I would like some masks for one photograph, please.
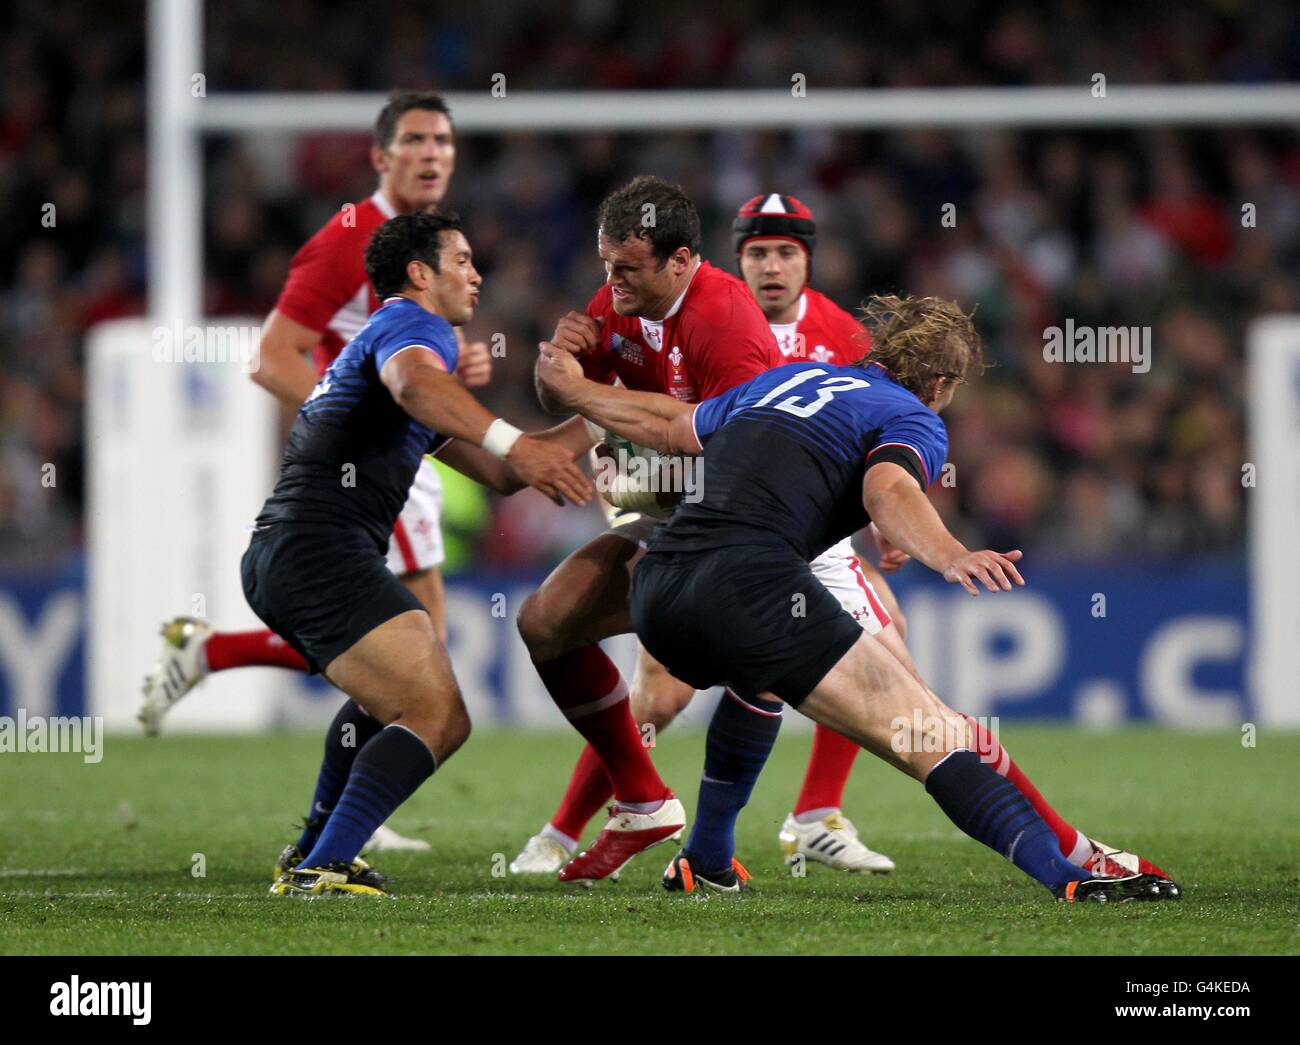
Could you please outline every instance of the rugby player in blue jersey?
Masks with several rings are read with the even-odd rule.
[[[584,379],[573,356],[544,342],[537,375],[550,393],[595,423],[636,443],[670,453],[706,454],[700,496],[655,530],[632,582],[632,621],[643,646],[674,676],[699,689],[725,683],[743,697],[779,698],[919,780],[957,827],[1007,858],[1062,900],[1107,902],[1180,898],[1180,887],[1161,873],[1093,874],[1064,857],[1052,830],[1021,792],[982,758],[970,721],[947,706],[882,645],[866,634],[812,573],[808,563],[828,547],[872,522],[892,544],[972,593],[1007,591],[1024,583],[1017,567],[1021,552],[969,551],[949,532],[924,493],[946,461],[947,432],[939,416],[965,378],[980,369],[980,342],[969,317],[953,303],[935,298],[873,299],[867,311],[877,319],[872,354],[852,367],[812,361],[779,367],[694,406],[657,394],[611,388]],[[723,868],[692,868],[685,849],[664,872],[666,888],[691,890],[690,876],[705,872],[724,892],[740,889]]]
[[[580,418],[532,437],[487,411],[453,375],[459,355],[455,328],[471,320],[481,284],[469,246],[455,216],[415,213],[391,218],[376,231],[365,253],[366,270],[382,305],[336,358],[302,406],[289,436],[277,485],[262,510],[242,563],[243,591],[257,615],[380,725],[360,746],[322,764],[312,808],[330,810],[308,851],[283,856],[272,894],[313,896],[336,892],[386,896],[385,880],[357,856],[375,829],[465,742],[471,727],[448,657],[421,602],[386,567],[388,540],[424,454],[429,453],[502,493],[531,485],[557,502],[587,503],[591,484],[575,464],[575,446],[584,452],[590,441]]]

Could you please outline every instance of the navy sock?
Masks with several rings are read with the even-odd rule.
[[[781,703],[756,698],[743,702],[728,691],[717,706],[708,730],[704,773],[701,782],[695,820],[685,850],[693,865],[702,872],[717,871],[730,868],[734,853],[734,828],[739,813],[746,804],[777,737],[781,722]]]
[[[405,727],[393,724],[384,728],[365,745],[356,756],[344,790],[311,852],[306,855],[301,867],[321,867],[337,861],[351,862],[374,831],[436,770],[436,760],[424,743]]]
[[[311,850],[343,791],[354,761],[361,748],[382,730],[382,724],[363,710],[349,698],[339,710],[326,733],[323,759],[319,771],[311,808],[303,826],[303,832],[297,844],[300,851],[305,854]]]
[[[998,852],[1054,893],[1059,896],[1070,881],[1090,878],[1089,874],[1071,863],[1062,855],[1055,834],[1014,785],[970,750],[959,750],[950,754],[931,771],[925,783],[926,789],[952,821],[967,834]]]

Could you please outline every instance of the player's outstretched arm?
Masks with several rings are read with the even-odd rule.
[[[914,476],[898,464],[886,461],[869,467],[864,478],[863,501],[866,510],[879,530],[895,547],[916,558],[944,576],[951,583],[959,583],[973,595],[978,595],[977,580],[990,591],[1011,590],[1013,584],[1025,584],[1014,563],[1023,556],[1019,550],[1001,553],[986,550],[971,552],[949,532]]]
[[[253,381],[293,408],[299,408],[317,384],[318,375],[307,354],[321,340],[321,334],[273,309],[263,324],[259,345],[258,365],[251,375]]]
[[[506,461],[499,460],[482,448],[457,439],[452,439],[439,450],[437,456],[439,460],[477,482],[502,495],[511,495],[529,486]],[[566,448],[577,457],[588,452],[596,443],[582,418],[574,417],[549,429],[528,433],[531,438]]]
[[[695,406],[662,394],[636,391],[607,385],[587,379],[573,354],[542,341],[539,346],[539,355],[536,374],[539,387],[545,389],[550,401],[579,414],[599,426],[637,444],[671,454],[699,454],[701,449],[690,420]]]
[[[441,367],[439,358],[431,351],[402,351],[388,358],[380,372],[380,378],[398,404],[414,419],[442,434],[478,446],[510,465],[518,477],[560,504],[565,498],[575,504],[585,504],[591,497],[591,483],[574,462],[576,454],[561,444],[532,438],[492,414],[450,374]]]

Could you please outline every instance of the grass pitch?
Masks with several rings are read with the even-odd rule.
[[[894,858],[899,870],[888,877],[852,877],[810,864],[806,878],[792,878],[776,848],[776,833],[796,794],[810,742],[807,734],[783,736],[738,828],[739,855],[754,875],[754,895],[701,899],[663,892],[657,880],[672,851],[667,845],[645,854],[624,871],[623,882],[586,889],[504,875],[506,863],[552,811],[580,745],[571,733],[481,732],[393,818],[397,829],[432,841],[432,853],[378,853],[375,865],[395,877],[396,902],[352,898],[305,903],[266,896],[273,860],[307,804],[320,749],[319,735],[294,733],[244,737],[165,736],[157,741],[110,735],[101,764],[85,765],[79,755],[0,755],[0,951],[11,954],[544,953],[548,954],[953,953],[1152,954],[1297,953],[1300,927],[1295,900],[1300,880],[1299,734],[1261,734],[1255,748],[1243,748],[1238,733],[1183,734],[1146,730],[1098,733],[1052,728],[1007,728],[1001,739],[1063,814],[1097,838],[1142,852],[1174,874],[1186,889],[1183,903],[1102,908],[1062,906],[1004,861],[956,831],[917,785],[864,754],[850,782],[844,805],[869,844]],[[703,734],[684,730],[664,735],[654,756],[664,776],[692,806],[702,761]]]

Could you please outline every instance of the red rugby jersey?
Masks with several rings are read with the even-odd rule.
[[[364,267],[364,252],[374,231],[397,212],[377,190],[372,196],[338,212],[297,251],[291,260],[289,274],[276,305],[278,312],[322,334],[321,341],[313,350],[313,359],[319,373],[323,374],[345,345],[361,328],[379,305]]]
[[[784,362],[807,361],[828,362],[839,365],[850,365],[871,350],[870,333],[850,314],[818,291],[806,287],[802,295],[796,322],[788,324],[772,324],[771,328],[781,350]]]
[[[611,291],[607,283],[599,289],[586,308],[587,314],[602,319],[599,349],[583,354],[582,363],[587,377],[610,384],[616,377],[629,389],[669,394],[682,401],[694,403],[720,394],[784,362],[763,313],[742,281],[702,260],[688,287],[661,323],[617,314],[613,308]]]

